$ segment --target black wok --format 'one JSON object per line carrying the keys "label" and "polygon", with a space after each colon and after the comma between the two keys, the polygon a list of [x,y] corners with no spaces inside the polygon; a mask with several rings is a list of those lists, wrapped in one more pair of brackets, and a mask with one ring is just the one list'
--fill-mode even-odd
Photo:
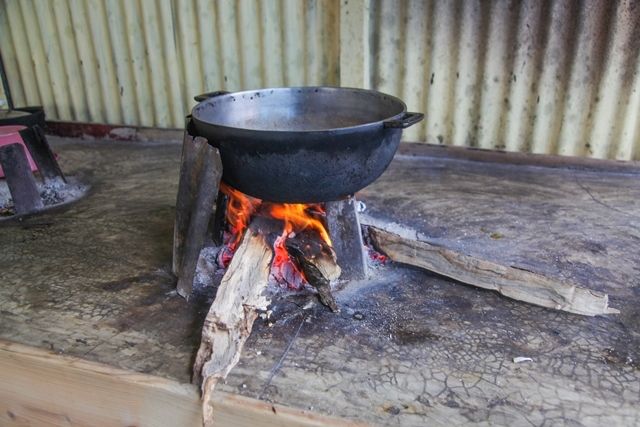
{"label": "black wok", "polygon": [[340,199],[353,194],[378,178],[389,164],[398,146],[403,129],[422,120],[423,114],[406,112],[406,105],[398,98],[371,90],[327,87],[302,87],[263,89],[232,93],[216,92],[197,96],[195,101],[200,101],[192,110],[192,132],[205,138],[220,150],[223,166],[223,180],[231,186],[251,196],[274,202],[299,203],[323,202]]}

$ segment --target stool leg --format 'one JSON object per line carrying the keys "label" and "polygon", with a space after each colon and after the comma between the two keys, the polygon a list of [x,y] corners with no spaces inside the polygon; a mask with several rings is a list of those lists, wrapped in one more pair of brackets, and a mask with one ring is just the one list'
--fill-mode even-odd
{"label": "stool leg", "polygon": [[19,215],[35,212],[43,208],[43,203],[38,191],[35,180],[27,159],[24,148],[20,143],[15,143],[0,147],[0,161],[14,204],[15,212]]}

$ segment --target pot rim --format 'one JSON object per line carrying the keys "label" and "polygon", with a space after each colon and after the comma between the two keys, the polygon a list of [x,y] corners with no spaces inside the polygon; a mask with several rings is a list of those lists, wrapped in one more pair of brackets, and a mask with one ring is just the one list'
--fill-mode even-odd
{"label": "pot rim", "polygon": [[[407,111],[407,107],[405,103],[397,97],[375,90],[349,87],[331,86],[295,86],[291,87],[281,87],[254,89],[235,92],[231,92],[218,94],[202,101],[197,104],[192,108],[190,116],[195,123],[225,131],[238,132],[246,132],[259,133],[265,135],[302,133],[307,134],[340,133],[346,133],[362,131],[366,129],[378,127],[383,127],[385,122],[397,120],[401,118]],[[250,95],[258,95],[262,92],[277,91],[293,91],[297,90],[301,91],[318,92],[319,90],[328,91],[356,92],[376,95],[385,99],[389,99],[400,106],[403,110],[396,114],[376,121],[368,122],[351,126],[322,129],[304,130],[283,128],[277,130],[267,129],[256,129],[223,125],[204,120],[198,117],[198,110],[218,99],[236,97]]]}

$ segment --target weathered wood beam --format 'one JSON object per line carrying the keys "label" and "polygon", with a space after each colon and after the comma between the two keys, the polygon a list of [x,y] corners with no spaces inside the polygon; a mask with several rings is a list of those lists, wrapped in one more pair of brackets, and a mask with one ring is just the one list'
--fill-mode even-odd
{"label": "weathered wood beam", "polygon": [[382,252],[395,261],[419,267],[476,287],[494,290],[507,297],[545,307],[588,316],[619,313],[619,311],[609,307],[607,294],[581,287],[567,281],[555,280],[540,274],[511,266],[507,266],[461,253],[412,238],[405,237],[373,226],[368,226],[368,232],[372,242],[378,251]]}
{"label": "weathered wood beam", "polygon": [[[126,425],[167,427],[180,426],[202,426],[202,405],[197,387],[190,384],[184,384],[165,378],[119,369],[111,366],[53,353],[40,349],[0,340],[0,426],[41,425],[122,426]],[[356,426],[360,424],[299,409],[223,392],[217,390],[208,402],[211,410],[215,415],[215,426],[253,427],[258,425],[268,427]]]}
{"label": "weathered wood beam", "polygon": [[127,425],[168,427],[173,426],[201,426],[201,412],[197,388],[154,376],[136,373],[49,352],[31,347],[0,341],[0,425],[66,425],[89,426],[123,426]]}

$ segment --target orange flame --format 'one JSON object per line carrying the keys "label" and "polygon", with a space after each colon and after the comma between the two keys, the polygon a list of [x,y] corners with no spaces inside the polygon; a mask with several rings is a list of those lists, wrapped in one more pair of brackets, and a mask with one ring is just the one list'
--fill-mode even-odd
{"label": "orange flame", "polygon": [[237,246],[245,231],[249,224],[251,218],[261,203],[261,200],[248,196],[241,192],[229,186],[222,182],[219,189],[228,197],[226,212],[226,220],[230,231],[233,236],[233,241],[229,243],[230,248],[233,252]]}
{"label": "orange flame", "polygon": [[327,231],[322,221],[315,216],[324,216],[324,210],[320,204],[269,204],[268,211],[271,217],[284,221],[284,230],[287,235],[292,232],[300,232],[306,228],[310,228],[316,231],[323,240],[331,247],[331,241]]}
{"label": "orange flame", "polygon": [[259,199],[251,197],[227,185],[222,182],[220,189],[228,198],[226,213],[226,219],[230,235],[226,239],[226,250],[221,252],[224,254],[223,265],[227,265],[241,238],[248,226],[253,216],[258,215],[273,218],[283,221],[283,231],[274,243],[274,257],[272,263],[272,275],[280,282],[286,282],[290,287],[298,289],[302,286],[305,280],[304,275],[290,258],[285,245],[286,239],[290,237],[291,233],[299,233],[306,229],[314,230],[324,242],[331,246],[331,240],[322,219],[326,215],[322,204],[280,204],[268,202],[263,202]]}

